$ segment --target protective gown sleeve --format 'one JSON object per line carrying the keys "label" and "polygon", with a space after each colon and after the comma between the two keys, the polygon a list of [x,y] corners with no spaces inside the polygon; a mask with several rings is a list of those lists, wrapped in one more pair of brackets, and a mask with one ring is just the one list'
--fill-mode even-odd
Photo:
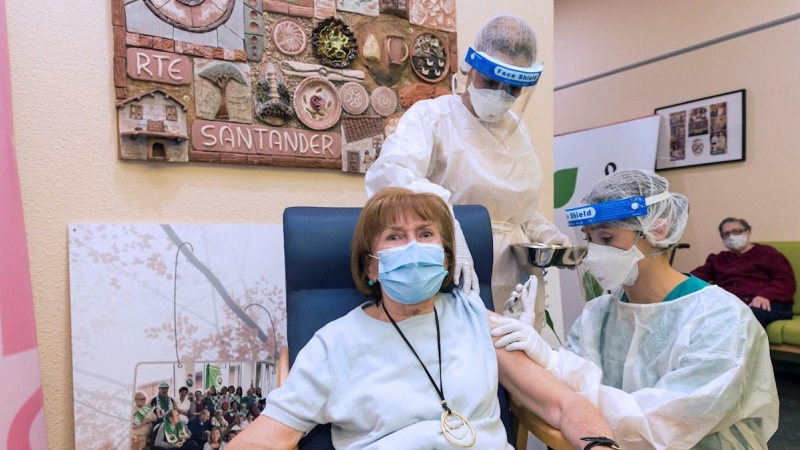
{"label": "protective gown sleeve", "polygon": [[[757,418],[757,422],[763,421],[763,436],[745,436],[749,443],[764,442],[774,433],[777,423],[777,405],[772,372],[767,341],[757,322],[727,314],[726,317],[717,317],[687,325],[687,332],[679,336],[672,349],[671,359],[662,378],[652,387],[629,392],[602,384],[603,374],[599,366],[573,352],[582,353],[577,321],[564,348],[560,349],[558,361],[551,372],[573,389],[593,403],[603,414],[614,432],[614,436],[627,449],[692,449],[709,434],[719,432],[732,436],[728,428],[746,418]],[[589,348],[589,359],[598,359],[599,352]],[[739,327],[731,328],[732,323],[738,323]]]}
{"label": "protective gown sleeve", "polygon": [[432,193],[442,198],[449,204],[451,193],[441,186],[431,182],[426,178],[432,166],[433,152],[436,139],[433,128],[438,118],[424,102],[418,102],[409,109],[402,117],[394,133],[389,136],[383,143],[379,157],[370,167],[365,174],[365,185],[367,197],[371,198],[378,190],[388,187],[401,187],[409,189],[415,192],[425,192]]}

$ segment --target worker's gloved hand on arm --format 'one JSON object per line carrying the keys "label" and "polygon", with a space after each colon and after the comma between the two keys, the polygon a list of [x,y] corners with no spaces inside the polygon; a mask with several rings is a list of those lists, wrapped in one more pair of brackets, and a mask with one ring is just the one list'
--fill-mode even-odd
{"label": "worker's gloved hand on arm", "polygon": [[524,351],[528,356],[532,360],[546,369],[552,371],[558,363],[560,357],[558,352],[554,351],[540,335],[531,326],[511,318],[493,316],[489,318],[494,327],[491,332],[492,336],[499,338],[495,344],[496,348],[504,348],[508,351]]}
{"label": "worker's gloved hand on arm", "polygon": [[455,252],[456,256],[456,261],[453,282],[460,287],[462,291],[466,294],[474,293],[478,295],[480,291],[478,278],[474,268],[474,263],[462,230],[458,221],[454,220],[456,244]]}

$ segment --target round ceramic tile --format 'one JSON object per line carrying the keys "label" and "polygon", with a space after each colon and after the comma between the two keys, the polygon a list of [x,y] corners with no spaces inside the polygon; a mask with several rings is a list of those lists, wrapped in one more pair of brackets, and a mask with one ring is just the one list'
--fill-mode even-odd
{"label": "round ceramic tile", "polygon": [[324,65],[336,68],[347,68],[356,57],[358,47],[356,39],[350,27],[339,19],[331,17],[318,23],[312,32],[312,43],[315,55],[320,61]]}
{"label": "round ceramic tile", "polygon": [[167,23],[183,30],[198,33],[212,31],[224,23],[230,18],[237,0],[144,0],[145,5],[160,19]]}
{"label": "round ceramic tile", "polygon": [[415,37],[412,42],[411,57],[411,62],[412,68],[416,75],[424,81],[431,83],[436,83],[446,77],[449,72],[449,67],[450,55],[445,41],[434,33],[426,32],[422,32]]}
{"label": "round ceramic tile", "polygon": [[384,86],[380,86],[373,91],[371,97],[371,104],[375,112],[381,116],[386,117],[394,113],[397,107],[397,96],[393,90]]}
{"label": "round ceramic tile", "polygon": [[283,54],[292,56],[300,54],[305,50],[307,42],[307,38],[303,29],[299,23],[292,19],[283,19],[273,23],[271,35],[274,46]]}
{"label": "round ceramic tile", "polygon": [[295,113],[300,121],[308,127],[314,130],[323,130],[332,127],[339,119],[341,112],[341,103],[338,91],[330,81],[320,77],[308,77],[297,86],[294,95],[294,103]]}
{"label": "round ceramic tile", "polygon": [[368,108],[370,101],[369,95],[366,90],[361,84],[354,82],[348,82],[340,87],[339,92],[343,110],[350,114],[356,115],[360,115]]}

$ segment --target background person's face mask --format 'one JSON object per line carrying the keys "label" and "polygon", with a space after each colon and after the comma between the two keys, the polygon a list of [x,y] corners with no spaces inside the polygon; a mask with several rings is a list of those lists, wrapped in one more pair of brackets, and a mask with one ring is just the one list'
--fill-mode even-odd
{"label": "background person's face mask", "polygon": [[516,98],[504,90],[492,89],[483,89],[475,88],[473,84],[470,84],[467,89],[469,93],[471,102],[473,109],[480,120],[487,122],[496,122],[502,119],[512,106],[514,105]]}
{"label": "background person's face mask", "polygon": [[723,243],[725,247],[732,251],[740,251],[746,247],[748,243],[748,237],[746,233],[737,236],[735,235],[731,235],[724,239]]}
{"label": "background person's face mask", "polygon": [[402,246],[379,251],[377,256],[379,260],[378,279],[391,299],[404,304],[417,304],[435,295],[439,290],[444,279],[448,273],[444,266],[444,250],[441,244],[411,242]]}

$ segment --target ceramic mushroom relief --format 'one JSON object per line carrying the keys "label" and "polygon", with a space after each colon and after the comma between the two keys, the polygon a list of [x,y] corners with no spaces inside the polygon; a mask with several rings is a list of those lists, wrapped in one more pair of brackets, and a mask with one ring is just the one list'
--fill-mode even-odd
{"label": "ceramic mushroom relief", "polygon": [[314,130],[323,130],[331,127],[338,122],[341,111],[341,101],[336,87],[329,81],[320,77],[308,77],[297,86],[294,96],[294,106],[297,117],[306,126]]}

